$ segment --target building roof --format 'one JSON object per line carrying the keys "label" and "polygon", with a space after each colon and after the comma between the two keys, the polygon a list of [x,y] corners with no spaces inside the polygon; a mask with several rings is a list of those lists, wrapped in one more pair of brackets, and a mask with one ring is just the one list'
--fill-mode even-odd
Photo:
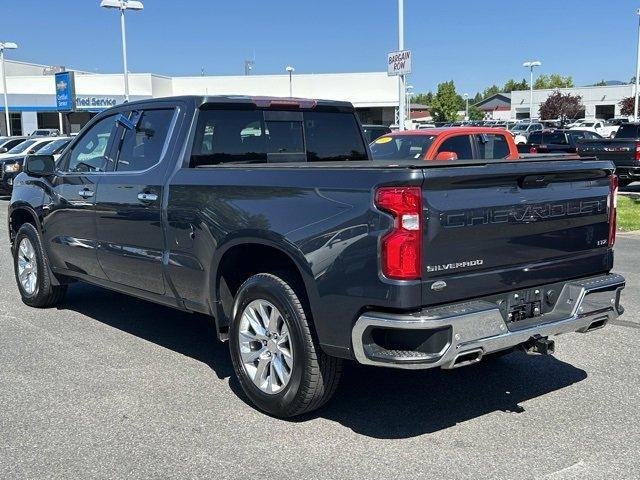
{"label": "building roof", "polygon": [[499,108],[503,107],[510,108],[511,104],[511,93],[505,92],[500,92],[488,97],[481,101],[475,104],[474,106],[482,110],[490,111]]}

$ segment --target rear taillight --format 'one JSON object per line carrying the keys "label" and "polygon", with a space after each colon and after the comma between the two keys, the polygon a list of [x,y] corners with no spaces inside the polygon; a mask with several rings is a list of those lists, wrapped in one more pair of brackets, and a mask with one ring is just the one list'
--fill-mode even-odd
{"label": "rear taillight", "polygon": [[609,231],[608,242],[608,246],[612,247],[615,243],[617,223],[617,206],[618,184],[618,178],[616,174],[611,174],[610,179],[610,192],[608,198]]}
{"label": "rear taillight", "polygon": [[537,154],[537,148],[535,147],[531,147],[530,150],[530,154]]}
{"label": "rear taillight", "polygon": [[640,142],[636,142],[635,147],[635,159],[636,161],[640,161]]}
{"label": "rear taillight", "polygon": [[381,263],[382,273],[387,277],[392,279],[407,280],[419,279],[421,275],[421,245],[422,233],[421,210],[421,187],[382,187],[377,190],[375,196],[375,207],[394,215],[394,225],[392,230],[381,239]]}

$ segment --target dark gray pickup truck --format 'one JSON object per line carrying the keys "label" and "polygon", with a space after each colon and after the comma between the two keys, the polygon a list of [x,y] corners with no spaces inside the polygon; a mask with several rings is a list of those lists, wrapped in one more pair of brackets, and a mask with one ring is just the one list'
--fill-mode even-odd
{"label": "dark gray pickup truck", "polygon": [[640,181],[640,124],[636,123],[626,123],[621,125],[614,138],[606,139],[583,140],[578,146],[578,155],[586,157],[595,157],[601,160],[611,161],[615,165],[616,169],[615,173],[619,178],[619,182],[620,186],[626,186],[636,181]]}
{"label": "dark gray pickup truck", "polygon": [[16,177],[9,212],[9,229],[18,289],[25,304],[46,308],[61,303],[68,283],[80,280],[183,310],[211,315],[221,340],[228,340],[234,368],[242,387],[255,406],[276,416],[293,416],[322,406],[335,391],[344,358],[375,366],[415,369],[461,367],[519,347],[530,353],[552,353],[554,335],[570,332],[588,332],[604,326],[623,312],[619,302],[625,279],[612,273],[615,232],[616,179],[611,162],[565,157],[505,161],[372,161],[353,107],[346,102],[238,97],[177,97],[124,104],[97,115],[71,143],[57,162],[45,154],[27,157],[23,172]]}

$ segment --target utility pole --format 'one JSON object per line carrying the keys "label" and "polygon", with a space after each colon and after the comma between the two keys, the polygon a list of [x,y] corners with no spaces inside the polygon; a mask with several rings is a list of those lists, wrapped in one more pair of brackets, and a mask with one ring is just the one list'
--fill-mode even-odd
{"label": "utility pole", "polygon": [[[399,95],[398,124],[400,132],[405,130],[406,100],[405,79],[405,75],[403,74],[398,76],[399,80],[399,85],[398,89]],[[404,0],[398,0],[398,51],[404,51]]]}

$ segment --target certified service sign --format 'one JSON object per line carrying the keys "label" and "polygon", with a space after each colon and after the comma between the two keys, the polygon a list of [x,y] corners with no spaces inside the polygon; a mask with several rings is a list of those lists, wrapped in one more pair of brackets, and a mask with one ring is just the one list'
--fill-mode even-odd
{"label": "certified service sign", "polygon": [[393,52],[388,54],[388,76],[393,76],[406,75],[411,73],[411,64],[412,54],[410,50],[404,50],[406,51]]}
{"label": "certified service sign", "polygon": [[65,72],[55,73],[55,75],[56,106],[58,111],[73,111],[75,108],[75,91],[74,72]]}

